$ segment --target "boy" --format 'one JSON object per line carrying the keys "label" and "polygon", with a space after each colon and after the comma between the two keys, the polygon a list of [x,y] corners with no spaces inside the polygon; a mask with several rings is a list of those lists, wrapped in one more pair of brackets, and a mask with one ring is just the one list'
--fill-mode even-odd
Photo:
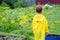
{"label": "boy", "polygon": [[36,12],[38,13],[34,16],[32,24],[32,27],[35,38],[35,40],[45,40],[45,35],[48,34],[48,24],[46,19],[42,14],[42,6],[41,5],[37,5],[36,8]]}

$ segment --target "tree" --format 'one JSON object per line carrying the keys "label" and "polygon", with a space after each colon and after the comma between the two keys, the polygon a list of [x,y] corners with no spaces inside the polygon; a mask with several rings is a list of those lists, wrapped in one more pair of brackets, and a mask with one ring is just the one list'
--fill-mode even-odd
{"label": "tree", "polygon": [[0,4],[2,4],[3,0],[0,0]]}

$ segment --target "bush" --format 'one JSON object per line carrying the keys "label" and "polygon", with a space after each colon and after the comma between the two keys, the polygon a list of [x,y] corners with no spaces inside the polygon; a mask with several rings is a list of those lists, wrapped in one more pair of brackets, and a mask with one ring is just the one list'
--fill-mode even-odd
{"label": "bush", "polygon": [[12,8],[21,7],[25,7],[30,6],[35,4],[35,0],[4,0],[3,2],[7,4]]}

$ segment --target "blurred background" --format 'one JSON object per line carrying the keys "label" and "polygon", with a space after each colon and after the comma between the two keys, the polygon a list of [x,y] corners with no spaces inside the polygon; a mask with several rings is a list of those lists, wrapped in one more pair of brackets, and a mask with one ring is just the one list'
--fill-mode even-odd
{"label": "blurred background", "polygon": [[48,20],[49,28],[49,33],[52,34],[60,34],[60,17],[59,19],[60,15],[60,0],[0,0],[0,34],[10,34],[23,35],[27,35],[28,39],[26,40],[34,40],[34,37],[31,25],[32,23],[33,18],[36,13],[35,9],[36,5],[40,4],[41,5],[43,6],[43,15],[46,16],[47,20]]}

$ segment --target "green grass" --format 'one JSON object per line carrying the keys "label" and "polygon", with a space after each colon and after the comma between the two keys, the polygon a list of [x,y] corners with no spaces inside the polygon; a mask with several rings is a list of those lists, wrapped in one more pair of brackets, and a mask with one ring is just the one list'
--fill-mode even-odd
{"label": "green grass", "polygon": [[44,12],[43,12],[47,19],[49,24],[49,33],[56,34],[60,34],[59,30],[60,32],[60,27],[59,29],[60,25],[60,17],[59,19],[60,15],[60,7],[59,9],[60,6],[56,6],[52,9],[49,9],[45,11],[44,9]]}
{"label": "green grass", "polygon": [[[0,32],[5,33],[13,34],[22,35],[27,35],[28,36],[28,40],[33,40],[34,39],[33,32],[31,26],[32,20],[35,14],[36,14],[35,7],[33,7],[21,8],[11,9],[7,7],[1,7],[0,5]],[[60,15],[60,6],[58,5],[57,5],[52,8],[54,9],[50,9],[48,8],[49,9],[44,9],[43,11],[43,15],[46,16],[47,20],[48,20],[49,28],[49,33],[54,34],[60,34],[60,27],[59,29],[60,25],[60,17],[59,19]]]}

